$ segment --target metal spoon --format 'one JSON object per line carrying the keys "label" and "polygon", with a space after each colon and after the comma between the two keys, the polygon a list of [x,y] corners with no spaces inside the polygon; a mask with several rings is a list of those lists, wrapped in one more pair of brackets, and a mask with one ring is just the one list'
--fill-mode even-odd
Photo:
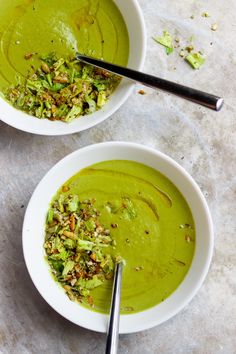
{"label": "metal spoon", "polygon": [[223,105],[223,98],[201,91],[191,88],[169,81],[160,78],[144,73],[110,63],[106,62],[102,60],[95,59],[81,54],[77,54],[76,57],[83,62],[99,67],[116,74],[130,79],[134,81],[139,82],[147,86],[151,87],[155,89],[160,89],[178,96],[206,107],[219,112]]}
{"label": "metal spoon", "polygon": [[114,279],[113,284],[112,296],[110,314],[108,330],[107,334],[107,338],[105,354],[117,354],[119,335],[119,330],[120,308],[120,299],[121,289],[122,275],[123,263],[121,262],[116,264]]}

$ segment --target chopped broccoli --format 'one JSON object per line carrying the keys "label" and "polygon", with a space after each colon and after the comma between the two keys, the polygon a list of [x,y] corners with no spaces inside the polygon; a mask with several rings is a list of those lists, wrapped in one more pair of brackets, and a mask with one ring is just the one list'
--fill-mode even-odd
{"label": "chopped broccoli", "polygon": [[51,53],[47,56],[41,56],[42,63],[39,68],[32,70],[24,80],[17,79],[17,84],[8,88],[4,96],[13,104],[13,106],[41,119],[46,118],[53,120],[59,120],[68,123],[81,116],[93,113],[98,110],[106,103],[108,98],[122,79],[114,74],[108,74],[104,71],[99,72],[97,68],[70,58],[57,58],[55,53]]}
{"label": "chopped broccoli", "polygon": [[205,60],[200,53],[190,53],[190,54],[186,56],[185,60],[195,69],[199,69],[201,66],[202,65],[204,64]]}

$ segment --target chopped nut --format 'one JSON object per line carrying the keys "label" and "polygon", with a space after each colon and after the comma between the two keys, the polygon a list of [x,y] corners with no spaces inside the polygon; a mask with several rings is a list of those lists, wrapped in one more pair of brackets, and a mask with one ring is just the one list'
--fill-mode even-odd
{"label": "chopped nut", "polygon": [[201,16],[204,17],[209,18],[207,17],[211,17],[210,16],[208,12],[203,12]]}
{"label": "chopped nut", "polygon": [[99,225],[96,229],[96,230],[98,233],[102,233],[104,229],[103,227]]}
{"label": "chopped nut", "polygon": [[92,297],[93,296],[88,296],[87,298],[88,304],[92,307],[94,307],[94,301]]}
{"label": "chopped nut", "polygon": [[71,286],[74,286],[76,284],[77,280],[76,278],[73,278],[70,283],[71,283]]}
{"label": "chopped nut", "polygon": [[[54,113],[58,110],[57,109],[56,105],[52,105],[52,106],[51,110],[53,114]],[[63,192],[63,187],[62,190]]]}

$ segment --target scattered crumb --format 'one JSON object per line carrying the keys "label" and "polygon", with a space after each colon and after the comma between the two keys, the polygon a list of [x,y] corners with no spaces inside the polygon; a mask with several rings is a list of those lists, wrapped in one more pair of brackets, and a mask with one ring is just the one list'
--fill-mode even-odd
{"label": "scattered crumb", "polygon": [[18,41],[17,39],[15,42],[16,45],[19,45],[20,43],[19,39]]}
{"label": "scattered crumb", "polygon": [[129,307],[125,307],[121,309],[121,310],[129,312],[133,312],[134,310],[134,308],[130,306]]}
{"label": "scattered crumb", "polygon": [[140,271],[144,269],[143,266],[138,266],[134,268],[136,272],[137,271]]}
{"label": "scattered crumb", "polygon": [[206,18],[210,17],[209,13],[207,12],[203,12],[201,16]]}
{"label": "scattered crumb", "polygon": [[33,56],[37,54],[38,53],[26,53],[24,56],[25,59],[28,60],[32,58]]}
{"label": "scattered crumb", "polygon": [[191,241],[191,237],[189,235],[185,235],[185,239],[187,243],[190,243]]}
{"label": "scattered crumb", "polygon": [[182,48],[180,52],[179,51],[179,56],[184,57],[185,56],[185,52]]}
{"label": "scattered crumb", "polygon": [[144,95],[147,93],[142,89],[138,91],[139,94]]}
{"label": "scattered crumb", "polygon": [[194,19],[194,15],[192,15],[191,14],[190,19]]}
{"label": "scattered crumb", "polygon": [[22,203],[21,208],[24,208],[24,205]]}
{"label": "scattered crumb", "polygon": [[186,47],[185,48],[185,49],[189,54],[193,49],[194,51],[194,47],[191,45],[190,45]]}
{"label": "scattered crumb", "polygon": [[211,29],[212,31],[216,31],[218,29],[218,25],[216,23],[211,25]]}

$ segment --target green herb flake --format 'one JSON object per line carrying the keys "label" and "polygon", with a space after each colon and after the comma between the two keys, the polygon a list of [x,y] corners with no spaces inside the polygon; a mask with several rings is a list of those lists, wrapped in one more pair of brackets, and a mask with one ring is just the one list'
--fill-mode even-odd
{"label": "green herb flake", "polygon": [[168,31],[163,31],[163,36],[161,37],[153,37],[153,40],[160,44],[164,46],[166,50],[166,54],[168,55],[172,53],[174,49],[173,43],[173,39]]}
{"label": "green herb flake", "polygon": [[71,212],[75,212],[77,209],[79,204],[79,200],[78,195],[75,195],[69,200],[68,205],[68,210]]}
{"label": "green herb flake", "polygon": [[129,220],[133,219],[137,217],[137,213],[134,206],[133,202],[128,198],[124,198],[123,207],[123,218]]}
{"label": "green herb flake", "polygon": [[48,224],[52,223],[54,214],[53,209],[49,209],[48,211],[47,218],[47,222]]}
{"label": "green herb flake", "polygon": [[64,276],[68,274],[68,272],[69,272],[74,268],[75,262],[71,260],[69,260],[65,262],[65,264],[62,274]]}

